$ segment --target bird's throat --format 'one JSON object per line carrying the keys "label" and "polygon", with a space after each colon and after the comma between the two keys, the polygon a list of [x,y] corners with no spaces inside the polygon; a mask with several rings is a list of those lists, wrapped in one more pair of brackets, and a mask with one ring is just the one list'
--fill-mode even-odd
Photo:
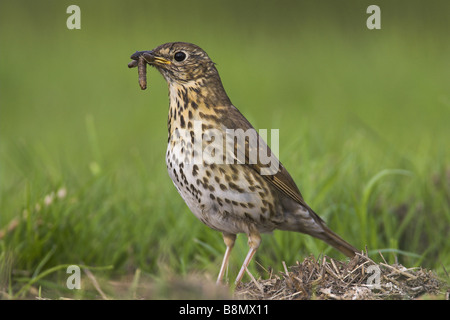
{"label": "bird's throat", "polygon": [[202,121],[203,126],[209,126],[214,124],[223,113],[223,109],[232,105],[219,79],[214,86],[209,85],[207,79],[203,78],[195,81],[187,82],[182,84],[173,82],[169,84],[169,104],[168,127],[169,140],[176,128],[191,130],[195,121]]}

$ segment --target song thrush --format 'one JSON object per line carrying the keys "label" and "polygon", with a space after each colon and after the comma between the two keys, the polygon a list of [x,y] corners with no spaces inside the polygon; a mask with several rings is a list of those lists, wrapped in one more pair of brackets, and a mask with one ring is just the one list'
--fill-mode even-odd
{"label": "song thrush", "polygon": [[[269,170],[273,163],[262,162],[261,156],[270,154],[275,159],[270,149],[256,132],[257,139],[252,139],[251,134],[253,127],[231,102],[224,89],[216,67],[205,51],[193,44],[181,42],[165,43],[150,51],[140,51],[131,56],[130,68],[139,66],[140,83],[143,90],[146,86],[145,73],[146,64],[153,66],[164,76],[169,88],[168,145],[166,156],[166,161],[168,172],[177,190],[195,216],[211,228],[222,232],[226,248],[217,283],[222,281],[231,251],[238,233],[245,233],[248,237],[249,251],[235,281],[239,283],[261,241],[260,233],[270,232],[276,229],[301,232],[319,238],[351,258],[355,255],[356,249],[327,227],[323,220],[306,204],[297,186],[284,166],[276,160],[276,170]],[[223,138],[233,131],[244,132],[244,138],[235,135],[231,141]]]}

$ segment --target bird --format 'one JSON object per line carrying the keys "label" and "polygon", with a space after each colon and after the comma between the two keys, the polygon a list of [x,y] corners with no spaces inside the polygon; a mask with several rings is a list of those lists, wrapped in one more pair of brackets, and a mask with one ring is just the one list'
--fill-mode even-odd
{"label": "bird", "polygon": [[[330,229],[305,201],[299,189],[290,174],[250,123],[232,103],[225,90],[215,64],[204,50],[195,44],[184,42],[170,42],[158,46],[152,50],[136,51],[131,57],[130,68],[139,66],[141,88],[145,90],[146,82],[142,77],[147,64],[157,69],[167,82],[169,94],[168,131],[168,141],[166,155],[166,164],[168,173],[178,192],[194,215],[207,226],[222,233],[226,248],[216,283],[222,283],[237,234],[247,234],[249,250],[235,281],[236,285],[240,283],[255,253],[260,246],[262,233],[270,233],[275,230],[292,231],[307,234],[325,242],[349,257],[354,257],[358,250]],[[261,155],[269,155],[274,161],[267,163]],[[231,132],[242,133],[227,140]]]}

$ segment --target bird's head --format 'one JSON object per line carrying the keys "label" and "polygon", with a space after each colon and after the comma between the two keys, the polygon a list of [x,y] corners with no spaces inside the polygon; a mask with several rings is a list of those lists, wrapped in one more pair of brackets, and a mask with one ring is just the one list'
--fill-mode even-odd
{"label": "bird's head", "polygon": [[161,45],[150,51],[139,51],[132,55],[130,59],[138,60],[141,55],[148,64],[157,68],[169,84],[176,83],[181,84],[218,75],[214,64],[204,50],[194,44],[182,42],[174,42]]}

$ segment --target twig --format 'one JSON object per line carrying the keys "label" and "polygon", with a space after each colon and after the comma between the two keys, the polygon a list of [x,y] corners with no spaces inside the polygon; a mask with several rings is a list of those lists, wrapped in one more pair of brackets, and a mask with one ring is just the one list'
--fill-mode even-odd
{"label": "twig", "polygon": [[387,262],[382,254],[380,250],[378,250],[379,255],[381,256],[385,264],[387,264]]}
{"label": "twig", "polygon": [[340,277],[338,278],[341,278],[340,273],[334,262],[334,259],[330,259],[331,263],[334,268],[336,272],[336,275]]}
{"label": "twig", "polygon": [[101,296],[103,300],[109,300],[107,296],[105,294],[101,289],[95,277],[90,271],[89,269],[85,268],[84,267],[84,271],[92,282],[93,285],[97,291]]}
{"label": "twig", "polygon": [[262,287],[256,280],[249,270],[248,269],[247,267],[246,270],[246,271],[248,275],[249,275],[256,287],[260,290],[263,295],[264,293],[264,291]]}
{"label": "twig", "polygon": [[359,269],[359,268],[363,268],[365,264],[369,263],[371,261],[365,261],[365,262],[361,264],[356,267],[341,279],[344,280],[349,276]]}
{"label": "twig", "polygon": [[411,275],[411,274],[396,268],[390,265],[384,263],[380,263],[380,265],[390,268],[390,269],[411,279],[417,279],[417,276]]}
{"label": "twig", "polygon": [[282,261],[283,266],[285,271],[286,276],[289,276],[289,274],[285,261]]}
{"label": "twig", "polygon": [[272,274],[272,270],[270,271],[266,269],[262,264],[257,261],[254,262],[266,272],[269,274],[269,279],[270,279]]}

